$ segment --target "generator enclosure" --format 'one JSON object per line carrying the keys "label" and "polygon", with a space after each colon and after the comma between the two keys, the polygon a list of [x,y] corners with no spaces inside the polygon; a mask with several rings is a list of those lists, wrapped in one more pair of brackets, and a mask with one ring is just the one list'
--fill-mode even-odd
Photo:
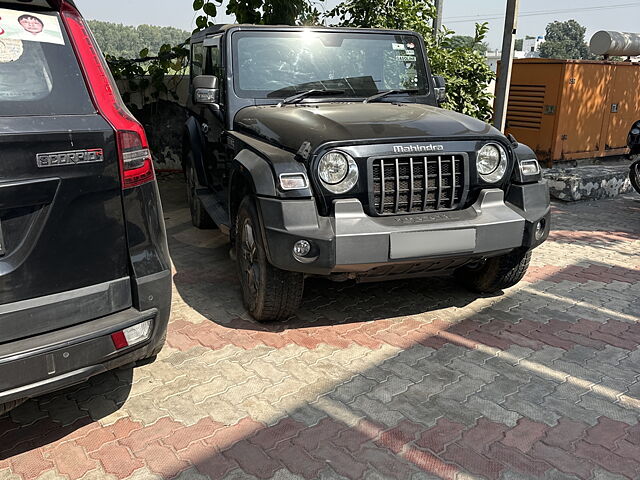
{"label": "generator enclosure", "polygon": [[561,162],[628,154],[627,135],[634,122],[640,120],[640,64],[625,62],[538,59],[522,59],[514,61],[508,108],[506,133],[510,133],[518,140],[535,150],[540,160],[549,167]]}

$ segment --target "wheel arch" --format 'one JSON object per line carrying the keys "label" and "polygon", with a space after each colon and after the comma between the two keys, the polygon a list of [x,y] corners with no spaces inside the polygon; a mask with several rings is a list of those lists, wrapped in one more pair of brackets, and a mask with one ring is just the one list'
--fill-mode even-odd
{"label": "wheel arch", "polygon": [[[235,234],[235,221],[239,207],[243,199],[247,195],[275,197],[277,192],[271,167],[266,160],[250,150],[246,149],[237,154],[232,163],[230,173],[228,196],[228,202],[230,225],[232,241]],[[262,212],[258,212],[259,217]]]}
{"label": "wheel arch", "polygon": [[205,139],[199,124],[196,118],[191,115],[185,124],[183,135],[182,148],[182,163],[183,171],[186,167],[186,159],[189,152],[193,153],[194,168],[196,172],[197,178],[200,185],[207,185],[204,162]]}

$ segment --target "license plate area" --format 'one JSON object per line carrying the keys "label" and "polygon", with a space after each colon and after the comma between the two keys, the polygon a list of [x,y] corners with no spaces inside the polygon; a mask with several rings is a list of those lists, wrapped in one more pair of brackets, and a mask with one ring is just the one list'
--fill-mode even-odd
{"label": "license plate area", "polygon": [[390,236],[390,259],[394,260],[465,253],[469,253],[474,251],[476,247],[476,229],[461,229],[459,230],[448,230],[393,233]]}

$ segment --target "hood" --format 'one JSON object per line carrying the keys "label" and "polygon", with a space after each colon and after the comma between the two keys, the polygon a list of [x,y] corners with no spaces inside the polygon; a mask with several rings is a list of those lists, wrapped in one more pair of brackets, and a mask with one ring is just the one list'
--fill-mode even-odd
{"label": "hood", "polygon": [[309,141],[314,150],[323,143],[337,141],[396,139],[429,140],[440,140],[484,136],[502,136],[500,132],[486,123],[458,113],[422,104],[362,103],[346,102],[277,106],[273,105],[246,107],[238,112],[234,121],[234,129],[252,135],[257,136],[292,151],[297,151],[305,141]]}

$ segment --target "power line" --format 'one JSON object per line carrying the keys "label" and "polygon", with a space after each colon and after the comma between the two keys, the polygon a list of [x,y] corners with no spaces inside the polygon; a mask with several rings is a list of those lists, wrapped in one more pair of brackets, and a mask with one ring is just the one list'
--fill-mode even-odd
{"label": "power line", "polygon": [[[444,22],[448,24],[455,23],[464,23],[472,21],[491,20],[500,20],[504,18],[504,14],[490,14],[488,15],[462,16],[455,16],[446,18]],[[632,2],[634,3],[617,4],[613,5],[588,7],[579,9],[580,13],[587,11],[589,12],[632,7],[636,7],[640,6],[640,2]],[[576,9],[562,9],[558,10],[546,10],[523,12],[518,16],[522,17],[542,16],[568,13],[576,13]]]}

